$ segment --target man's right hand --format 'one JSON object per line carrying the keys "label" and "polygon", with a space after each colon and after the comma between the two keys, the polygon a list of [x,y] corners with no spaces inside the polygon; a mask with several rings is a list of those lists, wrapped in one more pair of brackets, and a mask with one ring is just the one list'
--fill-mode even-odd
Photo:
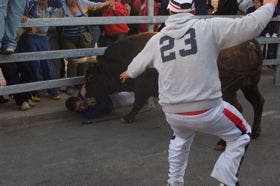
{"label": "man's right hand", "polygon": [[278,3],[278,0],[263,0],[263,5],[271,3],[274,4],[275,7]]}
{"label": "man's right hand", "polygon": [[120,74],[120,79],[122,82],[123,84],[125,82],[127,78],[129,78],[127,71],[124,71],[124,72]]}

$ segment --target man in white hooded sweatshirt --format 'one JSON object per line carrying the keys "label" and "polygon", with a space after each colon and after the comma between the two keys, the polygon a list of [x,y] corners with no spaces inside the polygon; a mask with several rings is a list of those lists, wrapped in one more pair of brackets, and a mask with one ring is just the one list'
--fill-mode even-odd
{"label": "man in white hooded sweatshirt", "polygon": [[211,176],[224,184],[231,186],[239,185],[237,176],[240,164],[242,160],[250,140],[251,128],[238,110],[228,103],[222,100],[221,86],[218,74],[217,62],[217,57],[221,49],[228,48],[254,38],[259,35],[271,19],[278,0],[264,0],[264,5],[254,12],[243,17],[235,19],[227,18],[197,19],[193,14],[194,8],[193,0],[170,0],[168,7],[171,14],[165,23],[166,27],[150,39],[144,48],[133,60],[128,67],[127,71],[123,72],[120,77],[123,81],[128,78],[134,78],[141,74],[146,68],[153,67],[157,69],[159,73],[159,101],[165,114],[167,120],[174,133],[174,137],[170,140],[169,149],[169,175],[168,184],[172,186],[183,186],[185,170],[187,166],[188,156],[196,131],[215,135],[221,138],[227,142],[227,146],[225,150],[218,159],[215,165]]}

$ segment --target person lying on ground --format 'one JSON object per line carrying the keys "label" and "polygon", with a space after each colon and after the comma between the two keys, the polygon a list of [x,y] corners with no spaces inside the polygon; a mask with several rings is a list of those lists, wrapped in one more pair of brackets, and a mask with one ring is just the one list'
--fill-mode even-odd
{"label": "person lying on ground", "polygon": [[87,99],[85,98],[86,90],[85,86],[83,86],[77,96],[73,96],[68,98],[65,103],[66,108],[70,111],[81,113],[83,114],[83,115],[87,120],[88,121],[82,123],[86,124],[84,123],[90,124],[93,119],[102,115],[111,113],[114,107],[128,106],[132,105],[134,101],[134,97],[133,93],[129,92],[119,92],[110,96],[106,96],[102,98],[98,99],[96,99],[94,104],[88,103]]}

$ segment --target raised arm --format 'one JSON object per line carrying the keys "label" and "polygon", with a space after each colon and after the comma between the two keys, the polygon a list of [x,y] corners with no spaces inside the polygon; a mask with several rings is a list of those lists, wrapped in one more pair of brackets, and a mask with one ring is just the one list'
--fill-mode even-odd
{"label": "raised arm", "polygon": [[81,3],[86,7],[95,7],[103,4],[104,3],[98,2],[92,2],[88,0],[81,0]]}
{"label": "raised arm", "polygon": [[[214,18],[210,20],[210,28],[213,30],[214,38],[220,48],[228,48],[254,38],[258,36],[269,22],[271,20],[275,7],[274,3],[267,3],[261,7],[254,12],[247,15],[241,18],[232,19],[230,18]],[[268,0],[271,1],[278,1],[276,0]]]}

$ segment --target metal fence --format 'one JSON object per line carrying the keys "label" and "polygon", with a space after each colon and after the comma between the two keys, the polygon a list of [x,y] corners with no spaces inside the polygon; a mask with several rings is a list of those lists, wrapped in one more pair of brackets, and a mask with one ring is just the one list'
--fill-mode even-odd
{"label": "metal fence", "polygon": [[[113,24],[122,23],[133,24],[146,23],[151,24],[156,23],[160,23],[164,22],[167,18],[167,16],[128,16],[124,17],[92,17],[70,18],[45,18],[31,19],[26,23],[21,24],[20,27],[45,26],[62,26],[85,25],[98,25]],[[0,63],[10,63],[28,61],[44,59],[55,59],[75,57],[79,57],[97,55],[102,55],[106,48],[101,48],[72,49],[68,50],[57,50],[37,52],[21,53],[16,53],[8,56],[0,55]],[[83,76],[79,76],[80,77],[67,78],[44,81],[22,84],[16,85],[4,86],[0,87],[0,95],[5,95],[14,93],[25,92],[35,90],[40,90],[49,88],[58,87],[81,84],[84,83],[85,79]],[[280,47],[278,47],[277,58],[275,59],[264,60],[264,65],[277,65],[275,73],[275,85],[280,85]],[[257,38],[261,45],[262,44],[276,43],[280,44],[280,38]],[[280,21],[280,16],[272,19],[272,21]],[[196,16],[199,18],[209,18],[212,16]],[[151,8],[149,14],[149,15],[153,15],[153,8]],[[226,16],[229,17],[241,17],[239,16]],[[148,6],[153,7],[153,3]],[[150,26],[150,31],[153,26]]]}

